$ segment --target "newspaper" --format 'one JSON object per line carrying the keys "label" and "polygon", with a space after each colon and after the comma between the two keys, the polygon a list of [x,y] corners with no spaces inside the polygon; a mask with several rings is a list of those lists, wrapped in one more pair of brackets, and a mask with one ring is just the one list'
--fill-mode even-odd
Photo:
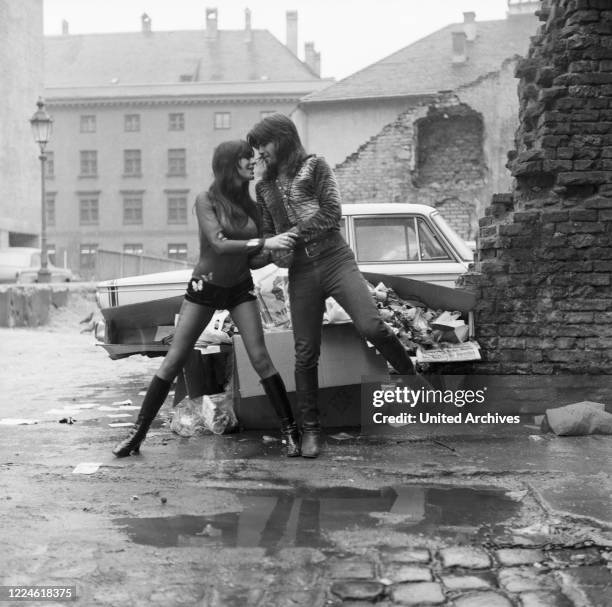
{"label": "newspaper", "polygon": [[418,363],[455,362],[481,360],[480,347],[476,341],[468,341],[467,342],[456,344],[448,344],[444,343],[440,348],[426,350],[419,348],[416,354],[416,359]]}

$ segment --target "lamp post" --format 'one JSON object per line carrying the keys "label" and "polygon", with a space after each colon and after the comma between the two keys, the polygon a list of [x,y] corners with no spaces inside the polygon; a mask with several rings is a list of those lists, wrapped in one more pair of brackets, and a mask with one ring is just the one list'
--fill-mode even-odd
{"label": "lamp post", "polygon": [[48,256],[46,226],[47,222],[45,180],[45,164],[47,157],[45,153],[45,149],[51,135],[53,120],[45,110],[43,98],[39,97],[37,104],[38,108],[30,120],[30,122],[35,142],[38,143],[40,150],[41,174],[41,264],[37,277],[39,283],[49,283],[51,280],[51,273],[48,268]]}

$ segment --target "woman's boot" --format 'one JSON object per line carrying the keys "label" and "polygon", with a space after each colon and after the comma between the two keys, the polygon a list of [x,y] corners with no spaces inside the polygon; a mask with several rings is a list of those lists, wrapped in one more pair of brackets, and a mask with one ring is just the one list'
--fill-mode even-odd
{"label": "woman's boot", "polygon": [[281,435],[283,443],[286,448],[286,457],[295,457],[300,455],[299,442],[299,435],[284,383],[280,375],[277,373],[260,381],[281,423]]}
{"label": "woman's boot", "polygon": [[127,437],[112,450],[113,454],[118,457],[124,457],[139,452],[140,445],[145,438],[151,424],[165,400],[169,392],[172,382],[162,379],[155,375],[152,380],[143,401],[135,426],[130,431]]}
{"label": "woman's boot", "polygon": [[309,458],[316,458],[320,452],[320,425],[318,405],[318,370],[316,368],[303,371],[295,371],[296,389],[298,408],[301,415],[301,444],[300,444],[301,456]]}

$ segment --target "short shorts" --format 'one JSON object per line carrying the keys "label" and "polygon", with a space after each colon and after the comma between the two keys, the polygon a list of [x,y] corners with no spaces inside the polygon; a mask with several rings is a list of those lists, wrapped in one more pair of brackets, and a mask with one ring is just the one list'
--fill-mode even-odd
{"label": "short shorts", "polygon": [[230,310],[240,304],[243,303],[256,300],[252,278],[249,278],[236,285],[229,287],[224,287],[210,283],[198,276],[192,276],[188,284],[185,299],[189,302],[210,307],[214,309],[223,310]]}

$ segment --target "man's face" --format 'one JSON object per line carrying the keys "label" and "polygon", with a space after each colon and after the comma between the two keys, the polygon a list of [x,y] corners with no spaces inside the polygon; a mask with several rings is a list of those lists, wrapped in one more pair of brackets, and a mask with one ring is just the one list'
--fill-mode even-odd
{"label": "man's face", "polygon": [[277,147],[275,142],[270,142],[266,144],[258,146],[257,149],[260,157],[266,166],[267,167],[271,167],[277,165],[277,157],[276,155]]}

